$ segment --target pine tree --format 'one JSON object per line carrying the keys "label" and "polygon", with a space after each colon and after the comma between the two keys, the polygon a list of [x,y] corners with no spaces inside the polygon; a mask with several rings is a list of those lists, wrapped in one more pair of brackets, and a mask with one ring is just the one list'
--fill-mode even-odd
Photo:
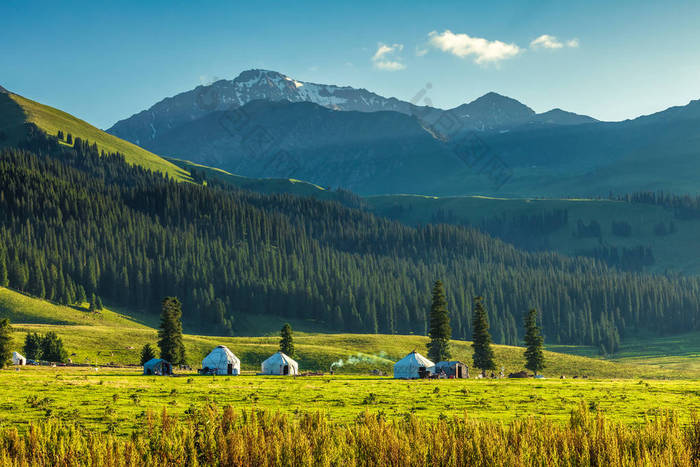
{"label": "pine tree", "polygon": [[87,296],[87,295],[83,286],[79,284],[76,290],[76,295],[75,300],[78,305],[82,305],[84,302],[88,301]]}
{"label": "pine tree", "polygon": [[182,314],[181,302],[175,297],[167,297],[162,300],[160,329],[158,333],[159,337],[158,345],[160,350],[160,358],[166,360],[175,365],[181,365],[186,363],[185,358],[185,350],[182,337],[182,324],[181,320]]}
{"label": "pine tree", "polygon": [[537,313],[536,309],[531,309],[526,316],[525,323],[525,327],[526,331],[525,338],[526,349],[524,354],[526,359],[526,368],[534,372],[535,375],[544,368],[543,344],[544,340],[541,334],[540,328],[537,324]]}
{"label": "pine tree", "polygon": [[156,356],[155,350],[151,344],[149,343],[150,344],[145,344],[143,348],[142,349],[140,357],[140,364],[143,365],[150,360],[157,357]]}
{"label": "pine tree", "polygon": [[432,293],[432,303],[429,317],[430,321],[429,328],[429,336],[431,339],[427,345],[428,351],[428,357],[435,362],[448,360],[451,356],[450,342],[451,332],[449,313],[447,309],[447,303],[442,282],[438,280],[435,282]]}
{"label": "pine tree", "polygon": [[0,319],[0,368],[4,368],[9,362],[12,354],[12,348],[11,350],[12,342],[12,328],[10,324],[10,320],[8,318]]}
{"label": "pine tree", "polygon": [[488,316],[483,304],[483,297],[475,297],[472,324],[473,341],[472,346],[474,350],[473,357],[473,363],[475,367],[481,369],[484,373],[488,370],[495,370],[494,355],[491,345],[492,341],[489,330]]}
{"label": "pine tree", "polygon": [[41,341],[41,349],[42,359],[51,362],[65,362],[68,357],[67,351],[64,348],[62,341],[55,332],[48,332],[43,337]]}
{"label": "pine tree", "polygon": [[7,265],[5,257],[4,252],[0,250],[0,287],[9,287],[9,281]]}
{"label": "pine tree", "polygon": [[103,304],[101,299],[100,296],[97,296],[95,301],[96,309],[98,310],[102,310],[103,308]]}
{"label": "pine tree", "polygon": [[42,338],[36,333],[27,333],[25,339],[23,350],[24,351],[24,355],[27,359],[36,361],[42,359]]}
{"label": "pine tree", "polygon": [[280,340],[280,351],[293,358],[295,354],[293,339],[293,332],[291,327],[287,322],[282,328],[280,332],[281,339]]}

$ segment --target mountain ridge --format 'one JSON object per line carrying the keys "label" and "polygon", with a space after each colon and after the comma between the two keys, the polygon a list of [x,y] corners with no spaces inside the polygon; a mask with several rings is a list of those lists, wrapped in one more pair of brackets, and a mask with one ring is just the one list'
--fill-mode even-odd
{"label": "mountain ridge", "polygon": [[[208,85],[202,85],[161,100],[147,109],[115,123],[107,132],[149,149],[160,133],[174,128],[184,123],[198,119],[213,111],[224,111],[238,108],[254,100],[302,102],[311,102],[334,110],[372,112],[388,110],[419,117],[428,126],[436,125],[445,114],[452,118],[459,113],[459,130],[488,130],[526,123],[528,118],[538,115],[533,110],[514,99],[492,92],[463,105],[446,110],[428,106],[421,106],[392,97],[387,98],[363,88],[300,81],[278,72],[270,70],[253,69],[244,71],[232,80],[219,80]],[[502,103],[512,108],[519,106],[526,108],[526,112],[518,112],[513,116],[499,108]],[[464,118],[464,108],[479,114]],[[549,124],[560,124],[553,120]]]}
{"label": "mountain ridge", "polygon": [[[513,99],[492,93],[441,115],[453,117],[428,125],[420,117],[393,111],[364,112],[354,111],[337,111],[309,102],[254,100],[234,110],[218,110],[160,133],[149,148],[156,153],[224,169],[246,177],[303,179],[321,186],[340,187],[362,195],[400,193],[446,196],[454,195],[545,196],[606,196],[612,191],[618,193],[660,190],[694,194],[700,187],[694,177],[700,136],[700,101],[625,122],[600,122],[558,109],[540,114]],[[459,118],[483,108],[494,110],[483,113],[477,131],[460,125]],[[495,164],[505,169],[508,185],[502,188],[487,169]],[[502,123],[510,120],[512,127],[503,130]],[[550,124],[552,119],[573,124]],[[454,125],[445,131],[444,125]]]}

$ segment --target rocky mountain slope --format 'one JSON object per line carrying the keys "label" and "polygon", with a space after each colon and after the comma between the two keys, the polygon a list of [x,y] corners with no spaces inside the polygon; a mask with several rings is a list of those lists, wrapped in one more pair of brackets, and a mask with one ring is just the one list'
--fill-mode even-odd
{"label": "rocky mountain slope", "polygon": [[493,93],[489,93],[474,101],[446,111],[441,109],[418,105],[391,97],[387,98],[364,89],[299,81],[275,71],[254,69],[243,72],[233,80],[223,80],[166,98],[149,108],[115,124],[107,132],[152,150],[164,133],[216,111],[232,110],[255,100],[302,102],[310,102],[334,110],[367,112],[392,111],[415,116],[421,120],[425,126],[434,127],[441,134],[449,135],[461,131],[502,129],[531,122],[544,122],[555,125],[595,121],[587,116],[584,120],[572,120],[567,113],[547,113],[545,117],[539,116],[531,109],[515,100]]}

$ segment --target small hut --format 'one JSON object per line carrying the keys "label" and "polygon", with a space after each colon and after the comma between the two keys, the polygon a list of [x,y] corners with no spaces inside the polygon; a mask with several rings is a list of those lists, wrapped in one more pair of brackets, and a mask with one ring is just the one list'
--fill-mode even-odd
{"label": "small hut", "polygon": [[240,375],[240,361],[226,346],[220,345],[214,349],[203,359],[202,364],[203,372],[207,374],[226,375]]}
{"label": "small hut", "polygon": [[17,352],[13,352],[12,357],[12,364],[15,365],[19,365],[21,366],[26,365],[26,358]]}
{"label": "small hut", "polygon": [[458,361],[442,361],[437,363],[436,363],[434,367],[429,370],[434,374],[440,376],[444,375],[444,377],[461,379],[464,378],[469,378],[469,373],[468,366],[462,362]]}
{"label": "small hut", "polygon": [[414,350],[402,359],[395,363],[393,368],[394,374],[394,378],[399,379],[412,379],[425,378],[430,376],[430,369],[436,365],[432,362]]}
{"label": "small hut", "polygon": [[263,362],[261,366],[261,374],[266,375],[298,375],[298,363],[293,359],[282,352],[277,352]]}
{"label": "small hut", "polygon": [[171,363],[165,360],[157,358],[153,358],[144,364],[144,370],[143,374],[145,375],[168,376],[172,375],[172,367]]}

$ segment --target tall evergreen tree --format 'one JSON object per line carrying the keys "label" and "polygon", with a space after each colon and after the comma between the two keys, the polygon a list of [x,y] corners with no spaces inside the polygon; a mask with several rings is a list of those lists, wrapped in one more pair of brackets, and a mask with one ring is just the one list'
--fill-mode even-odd
{"label": "tall evergreen tree", "polygon": [[287,322],[282,328],[280,332],[281,339],[280,340],[280,351],[293,358],[295,354],[293,339],[293,332],[291,327]]}
{"label": "tall evergreen tree", "polygon": [[435,283],[432,292],[432,303],[429,318],[429,336],[431,339],[427,345],[428,351],[428,357],[435,362],[447,360],[451,357],[450,340],[451,336],[451,332],[449,313],[447,309],[447,303],[442,282],[438,280]]}
{"label": "tall evergreen tree", "polygon": [[160,329],[158,333],[159,337],[158,345],[160,350],[160,357],[175,365],[185,364],[185,350],[182,335],[182,324],[181,320],[182,314],[181,302],[175,297],[167,297],[162,300],[161,307],[161,320]]}
{"label": "tall evergreen tree", "polygon": [[495,370],[496,368],[494,361],[494,353],[491,347],[492,340],[489,331],[489,325],[487,313],[483,304],[483,297],[478,296],[474,298],[474,307],[472,323],[473,337],[473,341],[472,346],[474,351],[473,356],[473,363],[475,367],[481,369],[484,373],[488,370]]}
{"label": "tall evergreen tree", "polygon": [[0,250],[0,287],[9,287],[9,278],[7,264],[5,256],[4,251]]}
{"label": "tall evergreen tree", "polygon": [[140,358],[140,364],[143,365],[150,360],[154,358],[156,358],[156,354],[155,350],[151,344],[147,343],[148,344],[145,344],[141,351]]}
{"label": "tall evergreen tree", "polygon": [[24,355],[27,359],[32,360],[40,360],[42,357],[41,350],[42,352],[42,340],[38,333],[30,333],[28,332],[25,337],[23,349]]}
{"label": "tall evergreen tree", "polygon": [[68,354],[63,345],[62,341],[55,332],[51,331],[44,335],[41,342],[41,349],[42,359],[51,362],[66,362],[68,358]]}
{"label": "tall evergreen tree", "polygon": [[10,324],[10,320],[8,318],[0,319],[0,368],[4,368],[9,362],[12,354],[12,338],[11,334],[12,332],[12,328]]}
{"label": "tall evergreen tree", "polygon": [[544,368],[543,344],[544,340],[539,327],[537,324],[537,312],[534,308],[529,310],[525,320],[525,327],[526,331],[525,338],[526,349],[524,353],[526,359],[526,363],[525,367],[530,370],[536,375]]}

